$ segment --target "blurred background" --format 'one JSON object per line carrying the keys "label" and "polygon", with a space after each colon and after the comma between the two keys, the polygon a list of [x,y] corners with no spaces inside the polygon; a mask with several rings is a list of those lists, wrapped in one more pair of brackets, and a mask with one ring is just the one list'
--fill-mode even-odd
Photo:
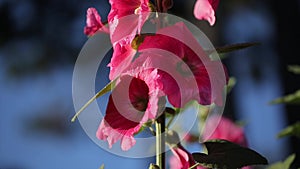
{"label": "blurred background", "polygon": [[[77,57],[87,38],[83,33],[86,11],[87,7],[96,7],[103,19],[111,9],[107,0],[88,1],[54,0],[0,0],[0,109],[1,113],[0,124],[0,169],[84,169],[93,169],[98,168],[104,163],[107,168],[116,168],[120,166],[127,168],[148,168],[148,162],[154,162],[154,158],[142,159],[128,159],[119,157],[104,151],[91,141],[81,128],[78,122],[71,123],[70,119],[75,114],[72,99],[72,71]],[[271,163],[282,159],[293,152],[297,154],[296,160],[292,167],[300,167],[300,141],[296,138],[276,139],[277,133],[286,126],[300,120],[300,106],[276,105],[269,105],[270,101],[285,94],[292,93],[300,88],[300,77],[287,71],[287,65],[300,63],[298,48],[300,37],[298,22],[300,17],[300,1],[292,0],[287,3],[281,1],[237,0],[221,0],[217,13],[217,21],[214,27],[210,27],[207,22],[194,20],[193,14],[193,6],[195,1],[174,0],[174,6],[170,12],[195,23],[209,38],[215,46],[245,42],[261,42],[259,46],[231,53],[224,60],[230,75],[236,77],[238,83],[228,96],[225,115],[235,120],[244,122],[249,146],[267,157]],[[106,78],[98,81],[100,86],[107,82]],[[108,70],[104,65],[102,69]]]}

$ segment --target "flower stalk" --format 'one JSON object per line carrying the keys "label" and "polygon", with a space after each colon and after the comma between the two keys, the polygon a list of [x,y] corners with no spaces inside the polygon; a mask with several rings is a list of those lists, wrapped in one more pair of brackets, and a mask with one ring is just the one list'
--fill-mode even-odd
{"label": "flower stalk", "polygon": [[160,169],[165,169],[165,115],[164,113],[156,120],[155,124],[156,128],[156,165],[158,165]]}

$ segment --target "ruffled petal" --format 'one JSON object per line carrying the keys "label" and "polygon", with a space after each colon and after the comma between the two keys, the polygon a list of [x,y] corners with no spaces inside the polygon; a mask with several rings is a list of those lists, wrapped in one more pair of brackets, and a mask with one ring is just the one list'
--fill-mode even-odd
{"label": "ruffled petal", "polygon": [[[136,142],[133,136],[139,131],[142,125],[150,119],[156,118],[158,112],[163,110],[161,105],[165,105],[165,100],[159,94],[158,89],[153,89],[156,85],[150,84],[155,82],[156,75],[155,70],[144,70],[141,68],[137,69],[138,70],[142,70],[142,71],[131,71],[122,75],[117,82],[116,86],[109,98],[109,101],[107,107],[106,114],[99,127],[96,135],[98,139],[107,140],[110,148],[111,148],[114,143],[121,139],[121,146],[122,150],[126,151],[130,149]],[[150,78],[152,81],[150,82]]]}
{"label": "ruffled petal", "polygon": [[[136,142],[133,135],[138,132],[141,127],[142,123],[145,122],[144,113],[139,109],[146,109],[148,102],[147,100],[149,96],[148,95],[149,90],[146,84],[142,80],[128,76],[124,76],[113,91],[109,98],[106,114],[99,127],[97,133],[97,137],[102,140],[107,139],[110,148],[117,140],[121,140],[121,146],[122,150],[127,150],[131,148]],[[144,106],[144,108],[139,107]],[[143,101],[146,100],[146,102]]]}

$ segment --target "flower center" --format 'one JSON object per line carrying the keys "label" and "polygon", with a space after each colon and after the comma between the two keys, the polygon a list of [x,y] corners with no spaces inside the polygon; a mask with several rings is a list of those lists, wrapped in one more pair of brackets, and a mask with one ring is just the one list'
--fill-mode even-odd
{"label": "flower center", "polygon": [[138,100],[132,103],[135,109],[137,109],[139,111],[143,112],[147,109],[148,103],[148,99],[140,98],[142,99],[136,99]]}
{"label": "flower center", "polygon": [[132,107],[133,107],[140,112],[144,112],[147,108],[148,106],[149,94],[149,89],[147,85],[143,80],[136,78],[132,78],[130,83],[131,83],[129,87],[129,98],[132,105]]}

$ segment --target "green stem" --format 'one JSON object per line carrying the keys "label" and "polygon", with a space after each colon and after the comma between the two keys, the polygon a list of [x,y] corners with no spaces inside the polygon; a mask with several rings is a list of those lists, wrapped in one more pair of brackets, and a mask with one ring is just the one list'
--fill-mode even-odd
{"label": "green stem", "polygon": [[152,135],[155,136],[156,136],[156,132],[150,125],[149,129]]}
{"label": "green stem", "polygon": [[157,164],[160,168],[161,169],[165,169],[165,114],[162,114],[156,121],[155,123],[156,127],[156,166]]}
{"label": "green stem", "polygon": [[169,129],[169,128],[173,121],[175,117],[175,115],[172,115],[170,119],[167,124],[166,128]]}
{"label": "green stem", "polygon": [[196,164],[188,168],[189,169],[193,169],[197,167],[198,165],[199,167],[199,163],[196,163]]}

